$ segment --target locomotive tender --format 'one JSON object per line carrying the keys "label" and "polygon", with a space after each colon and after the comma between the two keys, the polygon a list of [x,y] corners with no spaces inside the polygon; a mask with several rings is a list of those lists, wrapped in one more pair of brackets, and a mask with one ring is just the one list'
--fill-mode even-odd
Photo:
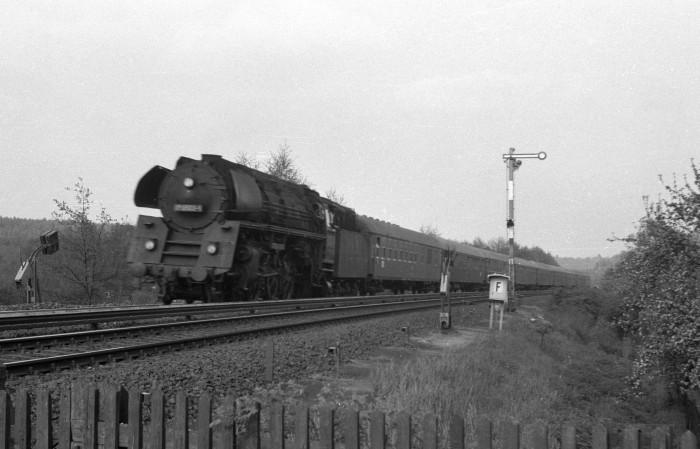
{"label": "locomotive tender", "polygon": [[[197,299],[209,302],[320,296],[331,294],[367,294],[386,289],[420,291],[433,290],[439,283],[442,262],[448,255],[452,255],[451,282],[453,290],[475,290],[485,286],[487,274],[507,272],[508,260],[507,256],[434,237],[371,218],[357,215],[355,211],[322,197],[309,187],[286,181],[214,155],[203,155],[200,161],[181,156],[173,170],[156,165],[142,177],[135,190],[135,206],[160,209],[162,217],[140,215],[127,260],[134,277],[153,279],[158,287],[158,298],[166,304],[178,297],[190,302]],[[522,287],[580,286],[588,284],[589,277],[560,268],[516,258],[516,284]]]}

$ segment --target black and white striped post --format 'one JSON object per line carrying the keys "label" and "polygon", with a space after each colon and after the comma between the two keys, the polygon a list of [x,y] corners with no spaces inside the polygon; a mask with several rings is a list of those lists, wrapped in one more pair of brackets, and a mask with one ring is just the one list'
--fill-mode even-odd
{"label": "black and white striped post", "polygon": [[515,153],[515,148],[510,148],[508,154],[503,154],[502,156],[507,166],[507,230],[509,246],[509,265],[508,269],[509,283],[509,292],[508,311],[511,312],[515,310],[516,301],[515,286],[514,246],[514,173],[522,164],[521,159],[529,158],[542,160],[546,159],[546,152],[532,153]]}

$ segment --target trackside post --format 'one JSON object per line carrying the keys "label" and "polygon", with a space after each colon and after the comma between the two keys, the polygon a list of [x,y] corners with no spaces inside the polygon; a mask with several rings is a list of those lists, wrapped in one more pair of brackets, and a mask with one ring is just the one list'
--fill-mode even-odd
{"label": "trackside post", "polygon": [[501,274],[492,274],[488,276],[489,282],[489,294],[490,312],[489,329],[493,328],[494,309],[500,313],[499,324],[499,331],[503,330],[502,329],[504,310],[508,303],[508,290],[509,276]]}

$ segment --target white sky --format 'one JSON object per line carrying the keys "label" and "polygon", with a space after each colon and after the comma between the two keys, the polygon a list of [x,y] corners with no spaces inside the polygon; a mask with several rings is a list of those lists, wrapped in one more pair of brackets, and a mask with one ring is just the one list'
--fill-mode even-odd
{"label": "white sky", "polygon": [[155,164],[172,168],[178,157],[214,153],[233,159],[238,152],[267,154],[287,139],[300,170],[321,194],[333,186],[358,212],[414,229],[431,223],[448,238],[467,239],[506,236],[506,168],[500,156],[514,146],[519,153],[548,152],[546,161],[526,160],[516,175],[516,242],[540,246],[558,256],[610,256],[624,247],[606,239],[631,233],[644,211],[643,195],[655,198],[664,190],[657,176],[687,175],[700,138],[700,3],[692,1],[438,1],[197,1],[3,1],[0,10],[0,215],[33,218],[48,217],[55,208],[52,199],[72,199],[64,189],[81,178],[111,215],[134,220],[140,212],[133,204],[133,191],[140,177]]}

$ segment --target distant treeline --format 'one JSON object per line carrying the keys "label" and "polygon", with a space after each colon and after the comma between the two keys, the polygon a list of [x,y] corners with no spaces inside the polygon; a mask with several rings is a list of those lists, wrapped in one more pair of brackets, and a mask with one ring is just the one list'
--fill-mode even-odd
{"label": "distant treeline", "polygon": [[[555,266],[559,266],[558,262],[552,254],[537,246],[529,247],[520,245],[514,241],[514,257]],[[476,247],[492,251],[505,255],[509,255],[509,245],[508,240],[503,237],[496,238],[485,241],[479,237],[470,242],[466,241],[462,243]]]}
{"label": "distant treeline", "polygon": [[569,269],[584,272],[590,276],[592,286],[600,286],[601,282],[607,271],[614,267],[616,263],[620,260],[621,254],[609,257],[604,257],[600,255],[593,257],[580,258],[560,257],[556,258],[560,266]]}

